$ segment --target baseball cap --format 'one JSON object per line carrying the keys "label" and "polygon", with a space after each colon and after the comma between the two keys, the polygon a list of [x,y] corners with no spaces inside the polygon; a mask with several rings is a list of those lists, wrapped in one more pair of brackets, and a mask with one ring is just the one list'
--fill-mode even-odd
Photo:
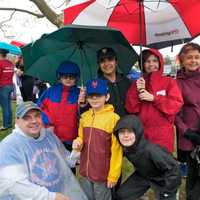
{"label": "baseball cap", "polygon": [[108,47],[106,47],[99,49],[97,52],[97,60],[99,63],[102,59],[109,58],[114,58],[115,57],[116,58],[117,57],[116,53],[112,48]]}
{"label": "baseball cap", "polygon": [[86,94],[89,95],[96,94],[105,95],[109,92],[108,91],[107,81],[102,79],[91,79],[93,80],[89,80],[86,84]]}
{"label": "baseball cap", "polygon": [[41,112],[41,110],[39,106],[31,101],[26,101],[28,102],[23,102],[18,105],[16,109],[16,117],[19,118],[23,118],[27,112],[34,109],[35,110],[37,110]]}
{"label": "baseball cap", "polygon": [[56,71],[57,78],[60,78],[61,75],[73,75],[75,77],[80,77],[80,71],[79,67],[76,63],[69,61],[65,61],[61,63]]}

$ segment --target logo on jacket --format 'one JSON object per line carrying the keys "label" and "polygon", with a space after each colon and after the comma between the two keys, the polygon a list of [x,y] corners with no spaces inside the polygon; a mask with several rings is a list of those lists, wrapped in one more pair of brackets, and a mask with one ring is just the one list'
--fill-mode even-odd
{"label": "logo on jacket", "polygon": [[97,87],[98,83],[97,81],[92,81],[92,87],[95,88]]}
{"label": "logo on jacket", "polygon": [[166,90],[159,90],[161,91],[157,91],[156,94],[158,96],[166,96]]}
{"label": "logo on jacket", "polygon": [[31,180],[35,183],[39,184],[39,185],[47,187],[51,187],[59,183],[61,176],[60,172],[56,169],[58,169],[58,166],[57,166],[59,162],[54,152],[53,152],[49,149],[45,148],[47,149],[41,149],[36,151],[33,156],[31,162],[31,172],[32,172],[31,176]]}

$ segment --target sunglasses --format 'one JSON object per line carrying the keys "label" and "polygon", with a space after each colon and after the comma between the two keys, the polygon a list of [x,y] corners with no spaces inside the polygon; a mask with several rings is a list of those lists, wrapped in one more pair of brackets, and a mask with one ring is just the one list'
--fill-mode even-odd
{"label": "sunglasses", "polygon": [[60,76],[61,78],[73,80],[77,78],[76,77],[74,74],[61,74]]}

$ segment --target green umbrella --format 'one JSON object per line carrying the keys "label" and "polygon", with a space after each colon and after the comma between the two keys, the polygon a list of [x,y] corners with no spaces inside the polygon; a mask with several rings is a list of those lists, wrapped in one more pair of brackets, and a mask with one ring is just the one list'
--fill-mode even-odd
{"label": "green umbrella", "polygon": [[22,48],[22,52],[24,60],[25,68],[25,73],[32,76],[39,78],[41,80],[46,81],[50,83],[55,83],[56,79],[56,70],[60,63],[66,60],[72,61],[78,64],[80,68],[81,72],[81,84],[84,84],[88,79],[95,78],[97,75],[98,66],[96,58],[96,52],[101,48],[105,47],[109,47],[113,48],[116,52],[118,57],[118,70],[126,75],[128,73],[132,66],[138,58],[137,54],[119,30],[111,29],[106,27],[70,25],[59,29],[56,31],[49,34],[45,34],[39,39],[34,42],[27,45]]}

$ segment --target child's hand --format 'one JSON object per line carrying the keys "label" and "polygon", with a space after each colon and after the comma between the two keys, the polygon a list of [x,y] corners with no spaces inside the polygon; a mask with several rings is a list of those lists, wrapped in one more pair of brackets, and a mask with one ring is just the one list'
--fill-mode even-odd
{"label": "child's hand", "polygon": [[118,183],[116,182],[115,182],[107,181],[107,186],[108,188],[112,188]]}
{"label": "child's hand", "polygon": [[83,86],[82,88],[81,86],[79,95],[78,100],[78,104],[85,104],[86,100],[86,90]]}
{"label": "child's hand", "polygon": [[72,147],[74,150],[81,151],[83,145],[81,141],[77,139],[78,140],[74,140],[72,146]]}
{"label": "child's hand", "polygon": [[142,89],[145,89],[145,81],[143,77],[139,78],[136,82],[136,86],[139,93]]}
{"label": "child's hand", "polygon": [[144,89],[142,90],[141,91],[139,95],[139,99],[143,101],[147,101],[152,102],[154,101],[154,95],[153,95],[146,90]]}

